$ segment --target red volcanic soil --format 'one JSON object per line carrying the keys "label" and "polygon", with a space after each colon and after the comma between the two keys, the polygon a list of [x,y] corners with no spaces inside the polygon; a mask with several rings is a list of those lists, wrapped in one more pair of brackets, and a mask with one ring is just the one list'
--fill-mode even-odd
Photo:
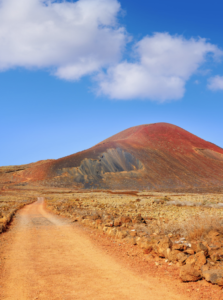
{"label": "red volcanic soil", "polygon": [[177,126],[165,123],[154,123],[156,124],[143,125],[130,128],[119,133],[109,138],[89,149],[63,158],[32,167],[20,172],[20,177],[15,174],[12,179],[18,181],[39,181],[41,184],[53,186],[71,186],[81,188],[130,189],[172,190],[185,189],[223,188],[223,149],[192,134]]}

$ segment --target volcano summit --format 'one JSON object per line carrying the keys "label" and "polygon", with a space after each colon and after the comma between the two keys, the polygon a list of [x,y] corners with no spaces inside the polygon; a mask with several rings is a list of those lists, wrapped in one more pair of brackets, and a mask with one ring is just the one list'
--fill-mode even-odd
{"label": "volcano summit", "polygon": [[27,165],[22,168],[16,168],[0,173],[0,182],[10,181],[12,184],[19,183],[36,183],[49,186],[103,189],[136,189],[163,190],[223,188],[223,149],[192,134],[177,126],[165,123],[157,123],[153,124],[136,126],[123,131],[107,139],[87,150],[65,157],[56,160],[44,161],[33,164]]}

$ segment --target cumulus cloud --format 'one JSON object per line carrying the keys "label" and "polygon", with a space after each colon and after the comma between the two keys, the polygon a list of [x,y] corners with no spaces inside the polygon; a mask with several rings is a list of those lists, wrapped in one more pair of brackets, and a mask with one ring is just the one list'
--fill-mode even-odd
{"label": "cumulus cloud", "polygon": [[216,75],[218,76],[212,77],[210,78],[208,83],[208,87],[209,89],[214,91],[219,90],[223,90],[223,76]]}
{"label": "cumulus cloud", "polygon": [[[35,68],[45,68],[52,74],[62,79],[69,80],[77,80],[86,75],[96,75],[98,92],[115,99],[133,99],[142,98],[163,101],[182,98],[185,91],[185,85],[188,80],[205,61],[208,53],[216,57],[223,53],[214,45],[209,43],[204,39],[186,39],[181,36],[172,36],[167,33],[156,33],[152,36],[145,37],[134,46],[132,61],[124,61],[122,55],[129,37],[125,29],[118,24],[117,17],[121,7],[118,0],[79,0],[70,2],[66,0],[0,0],[0,71],[21,67],[30,69]],[[217,77],[210,80],[209,87],[214,89],[218,80],[222,79]]]}
{"label": "cumulus cloud", "polygon": [[185,85],[187,81],[198,69],[205,60],[208,53],[212,53],[215,57],[219,57],[222,53],[217,46],[209,43],[204,39],[186,39],[181,36],[172,36],[167,33],[156,33],[152,36],[147,36],[137,43],[134,52],[138,59],[134,62],[129,62],[125,61],[109,68],[106,73],[102,73],[97,77],[101,93],[105,94],[111,98],[118,99],[147,98],[160,101],[165,101],[171,99],[179,99],[183,97],[185,90]]}
{"label": "cumulus cloud", "polygon": [[58,77],[70,80],[76,80],[85,75],[97,71],[102,68],[118,62],[126,43],[126,33],[124,29],[118,26],[116,18],[121,6],[117,0],[79,0],[74,2],[47,0],[0,0],[0,70],[5,70],[16,67],[35,68],[50,68]]}

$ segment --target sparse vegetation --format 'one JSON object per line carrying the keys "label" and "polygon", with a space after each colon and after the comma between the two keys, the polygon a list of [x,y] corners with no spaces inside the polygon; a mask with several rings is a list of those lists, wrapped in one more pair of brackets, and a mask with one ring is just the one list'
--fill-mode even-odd
{"label": "sparse vegetation", "polygon": [[33,193],[29,192],[25,192],[27,193],[21,192],[18,196],[18,192],[14,191],[5,191],[1,193],[0,194],[0,233],[4,231],[12,219],[13,216],[17,210],[32,202],[36,201],[36,197],[31,194]]}
{"label": "sparse vegetation", "polygon": [[[215,195],[211,194],[201,195],[196,194],[192,195],[185,194],[167,195],[160,193],[146,194],[148,193],[127,194],[119,193],[113,194],[104,192],[90,193],[83,192],[83,193],[64,194],[62,199],[62,194],[47,195],[46,200],[48,209],[52,210],[56,213],[70,218],[74,221],[78,221],[83,225],[92,227],[100,230],[115,239],[122,239],[127,242],[142,248],[143,252],[148,260],[158,257],[163,258],[170,263],[176,263],[181,269],[180,277],[184,281],[195,281],[204,278],[209,278],[208,272],[215,274],[218,270],[223,268],[223,209],[221,209],[223,201],[223,194]],[[217,284],[223,283],[223,275],[222,281],[218,281]]]}
{"label": "sparse vegetation", "polygon": [[99,230],[111,237],[117,239],[121,239],[127,243],[140,247],[145,255],[145,260],[152,260],[155,258],[164,259],[169,263],[176,263],[182,270],[180,275],[183,281],[197,280],[201,278],[209,278],[208,272],[213,272],[223,268],[223,194],[172,194],[140,192],[96,191],[74,191],[66,189],[37,189],[29,190],[29,187],[20,187],[19,197],[15,190],[5,191],[0,195],[0,224],[3,224],[4,229],[6,225],[11,219],[15,211],[22,206],[35,200],[37,196],[41,196],[45,197],[47,208],[55,213],[69,218],[82,224]]}

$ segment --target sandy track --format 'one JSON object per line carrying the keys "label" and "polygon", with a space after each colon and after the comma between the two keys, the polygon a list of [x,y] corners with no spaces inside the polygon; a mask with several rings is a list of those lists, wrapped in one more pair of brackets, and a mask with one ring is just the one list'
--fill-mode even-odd
{"label": "sandy track", "polygon": [[157,279],[150,277],[146,279],[141,277],[118,263],[114,258],[105,253],[102,249],[93,244],[91,240],[84,234],[75,225],[64,219],[48,213],[44,208],[43,199],[39,198],[37,202],[27,206],[19,211],[11,229],[6,234],[10,243],[6,246],[4,266],[0,276],[0,299],[14,299],[19,300],[46,299],[50,300],[59,299],[98,299],[96,300],[104,299],[108,300],[113,299],[138,299],[143,300],[176,299],[187,300],[186,296],[180,295],[175,295],[171,288]]}

